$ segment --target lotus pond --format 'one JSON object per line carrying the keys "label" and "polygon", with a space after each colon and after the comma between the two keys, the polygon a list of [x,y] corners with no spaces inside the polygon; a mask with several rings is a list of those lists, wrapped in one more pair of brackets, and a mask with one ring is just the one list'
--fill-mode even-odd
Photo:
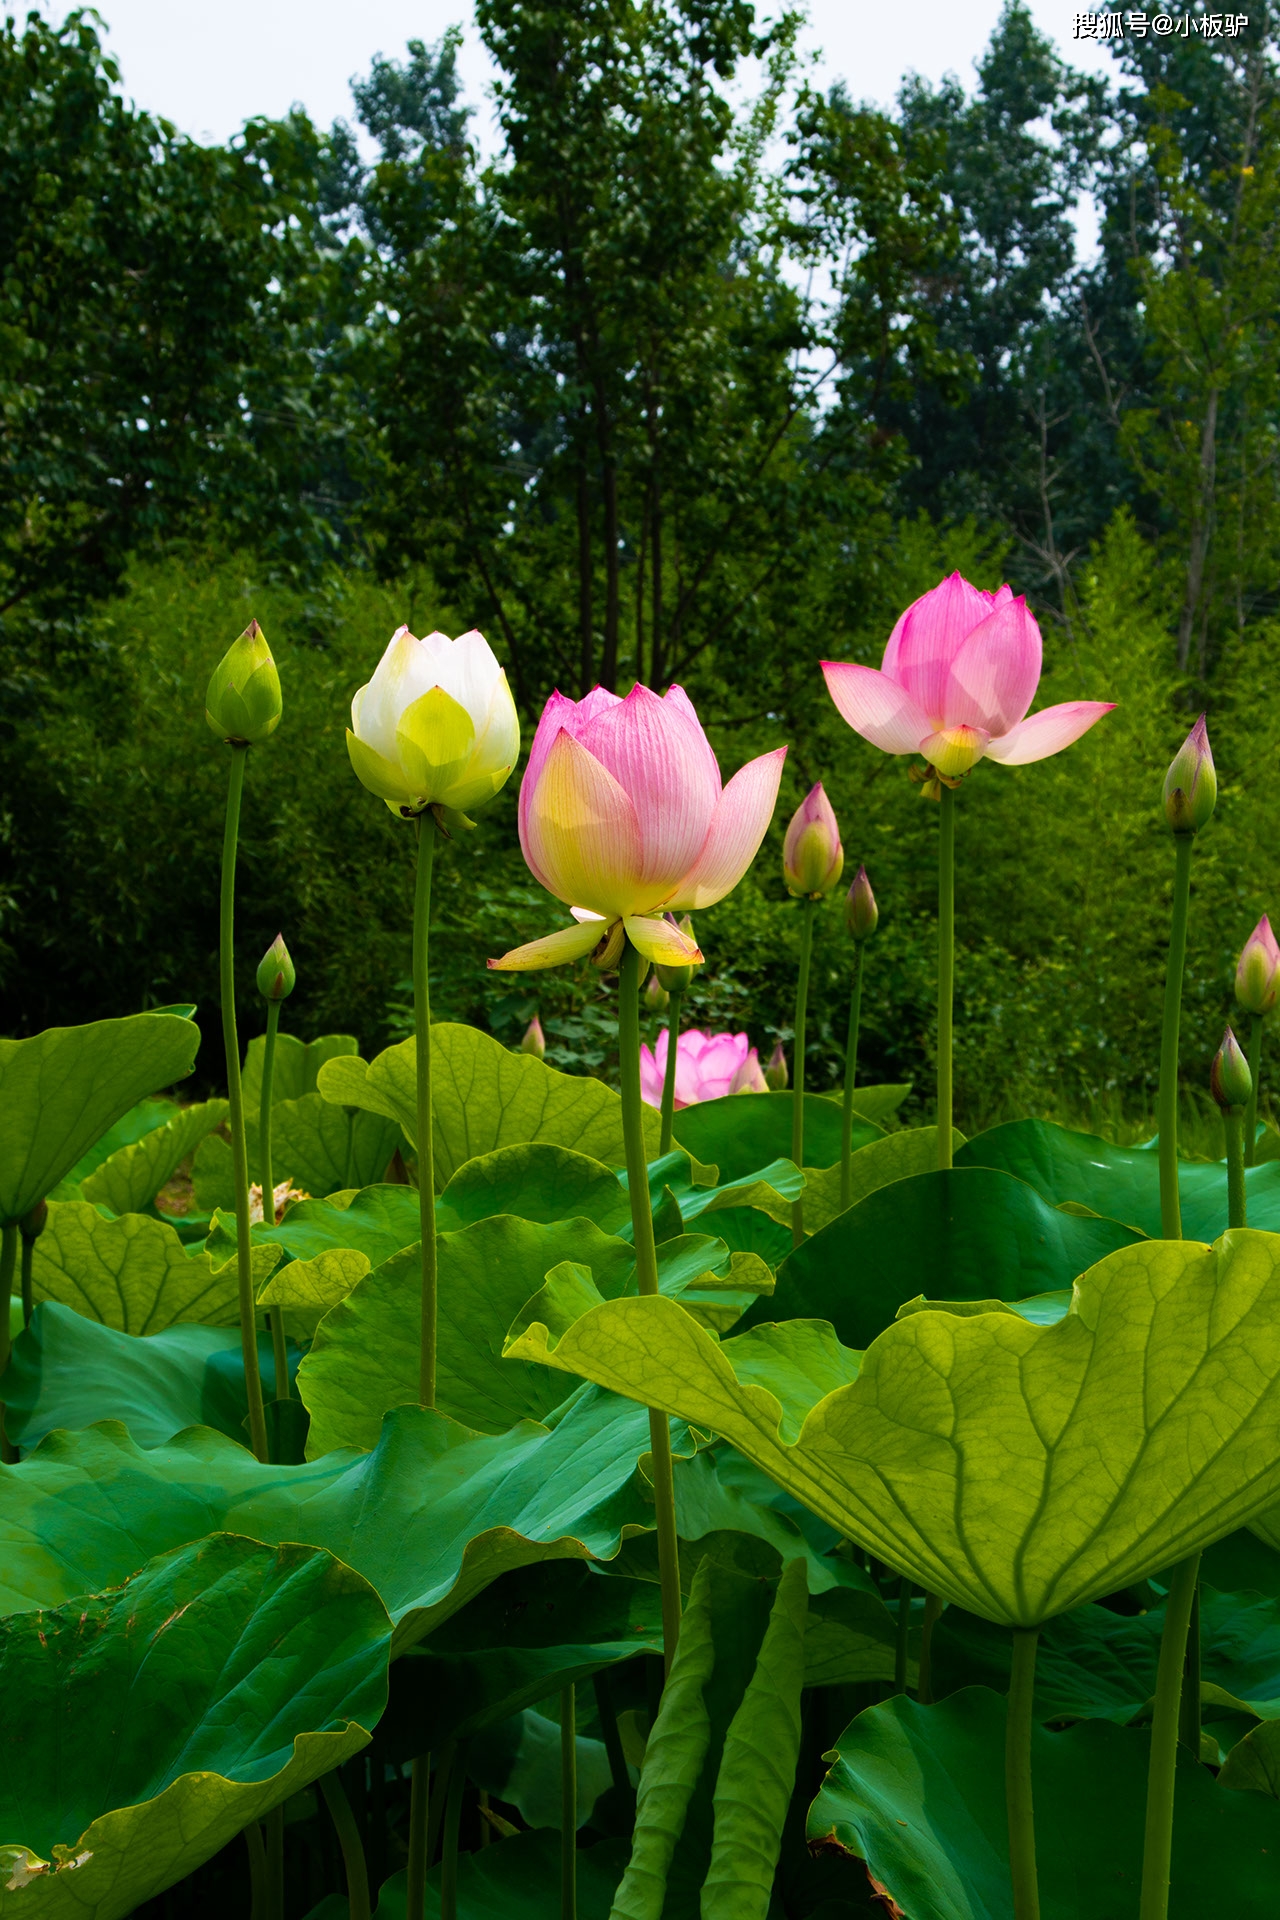
{"label": "lotus pond", "polygon": [[[1280,988],[1280,954],[1266,920],[1242,943],[1234,1019],[1212,1064],[1179,1059],[1179,1008],[1197,835],[1211,826],[1216,785],[1203,719],[1164,779],[1172,885],[1158,1138],[1130,1148],[1027,1117],[966,1140],[952,1125],[951,1044],[957,821],[966,782],[1064,749],[1108,710],[1087,702],[1033,714],[1040,640],[1023,602],[952,579],[903,614],[879,670],[826,663],[829,690],[848,723],[885,752],[910,758],[939,822],[938,1078],[927,1126],[902,1123],[908,1087],[860,1084],[856,1061],[879,908],[861,867],[837,911],[845,849],[820,785],[790,822],[782,867],[803,925],[792,1052],[761,1065],[745,1036],[681,1035],[681,998],[704,953],[689,918],[738,883],[773,819],[784,744],[725,780],[681,690],[548,702],[521,777],[520,836],[531,869],[573,923],[490,963],[502,970],[594,964],[619,1016],[616,1083],[547,1066],[536,1021],[518,1052],[477,1028],[430,1021],[432,864],[467,859],[467,816],[511,776],[521,740],[504,674],[481,636],[397,635],[352,709],[351,767],[417,839],[413,1036],[365,1060],[353,1036],[289,1030],[294,961],[281,938],[257,966],[261,1030],[238,1031],[234,932],[239,799],[254,753],[288,751],[275,663],[254,626],[214,671],[206,706],[229,771],[220,922],[226,1097],[184,1100],[206,1012],[181,1005],[0,1042],[0,1261],[10,1313],[0,1332],[0,1920],[246,1915],[260,1920],[830,1920],[1181,1920],[1274,1914],[1280,1901],[1280,1137],[1266,1121],[1264,1029]],[[843,1094],[806,1093],[805,997],[814,942],[842,943],[851,989]],[[1224,1120],[1225,1160],[1178,1152],[1178,1075],[1210,1085]]]}

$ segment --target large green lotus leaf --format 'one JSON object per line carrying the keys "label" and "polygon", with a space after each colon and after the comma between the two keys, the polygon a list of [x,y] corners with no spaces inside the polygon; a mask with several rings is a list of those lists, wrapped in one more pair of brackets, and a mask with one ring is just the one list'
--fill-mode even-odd
{"label": "large green lotus leaf", "polygon": [[[861,1858],[906,1920],[1012,1920],[1004,1782],[1005,1700],[984,1688],[971,1688],[929,1708],[900,1695],[863,1713],[841,1734],[830,1771],[808,1814],[809,1846],[844,1850]],[[1091,1720],[1059,1733],[1033,1728],[1032,1763],[1042,1920],[1132,1920],[1139,1899],[1149,1741],[1148,1732]],[[1208,1915],[1260,1915],[1274,1911],[1280,1892],[1280,1807],[1259,1793],[1230,1791],[1179,1750],[1169,1920],[1207,1920]]]}
{"label": "large green lotus leaf", "polygon": [[350,1248],[365,1254],[375,1267],[420,1237],[419,1195],[416,1189],[402,1184],[373,1184],[354,1193],[338,1192],[324,1198],[292,1203],[279,1225],[254,1227],[254,1245],[281,1247],[293,1260],[307,1260],[336,1248]]}
{"label": "large green lotus leaf", "polygon": [[589,1219],[610,1235],[631,1224],[629,1193],[611,1168],[575,1150],[542,1142],[501,1148],[463,1163],[436,1201],[437,1230],[445,1233],[502,1213],[545,1224],[569,1218]]}
{"label": "large green lotus leaf", "polygon": [[[937,1127],[931,1126],[896,1131],[861,1148],[851,1161],[851,1188],[848,1206],[852,1207],[877,1190],[898,1181],[937,1170]],[[804,1204],[804,1224],[807,1232],[815,1234],[846,1209],[841,1203],[841,1169],[838,1163],[831,1168],[807,1171]],[[964,1143],[964,1135],[953,1129],[953,1156]]]}
{"label": "large green lotus leaf", "polygon": [[[1053,1326],[1035,1326],[1012,1314],[913,1313],[882,1333],[863,1356],[859,1378],[813,1405],[794,1446],[782,1438],[783,1399],[763,1386],[768,1329],[719,1345],[673,1302],[661,1298],[611,1301],[589,1311],[556,1338],[535,1324],[508,1344],[516,1357],[545,1361],[718,1432],[818,1514],[921,1586],[1000,1624],[1029,1626],[1138,1581],[1238,1527],[1280,1498],[1280,1237],[1239,1230],[1209,1249],[1190,1243],[1139,1242],[1107,1257],[1077,1281],[1071,1312]],[[734,1348],[752,1341],[749,1380],[735,1372]]]}
{"label": "large green lotus leaf", "polygon": [[162,1096],[139,1101],[83,1153],[76,1163],[50,1192],[49,1198],[70,1199],[82,1197],[82,1182],[118,1150],[165,1126],[180,1115],[179,1102],[169,1096]]}
{"label": "large green lotus leaf", "polygon": [[804,1316],[829,1318],[843,1344],[862,1349],[892,1322],[900,1305],[922,1292],[951,1300],[1019,1299],[1030,1294],[1068,1289],[1077,1276],[1115,1249],[1135,1243],[1140,1236],[1113,1221],[1064,1213],[1051,1206],[1026,1182],[994,1169],[925,1172],[879,1188],[793,1251],[779,1268],[774,1296],[749,1310],[747,1325]]}
{"label": "large green lotus leaf", "polygon": [[190,1074],[201,1039],[193,1022],[169,1015],[142,1014],[75,1027],[53,1028],[26,1040],[0,1039],[0,1224],[18,1220],[54,1189],[99,1138],[142,1098]]}
{"label": "large green lotus leaf", "polygon": [[83,1181],[82,1191],[86,1200],[106,1207],[118,1215],[140,1212],[150,1202],[199,1143],[225,1119],[230,1109],[226,1100],[216,1099],[183,1108],[164,1125],[117,1149]]}
{"label": "large green lotus leaf", "polygon": [[236,1268],[233,1260],[215,1268],[210,1253],[202,1248],[190,1254],[172,1224],[137,1212],[108,1220],[87,1202],[49,1203],[47,1225],[33,1247],[32,1274],[34,1299],[58,1302],[106,1326],[134,1335],[151,1335],[177,1322],[196,1322],[215,1327],[239,1322]]}
{"label": "large green lotus leaf", "polygon": [[0,1469],[0,1608],[7,1611],[56,1605],[75,1594],[115,1584],[153,1555],[216,1530],[239,1531],[268,1542],[299,1541],[325,1549],[369,1579],[397,1625],[397,1649],[422,1637],[510,1568],[553,1559],[612,1559],[627,1532],[652,1525],[652,1506],[635,1463],[650,1444],[647,1412],[594,1389],[576,1400],[553,1429],[525,1422],[497,1436],[477,1435],[432,1410],[405,1407],[389,1414],[371,1454],[336,1453],[300,1466],[259,1464],[245,1448],[208,1429],[190,1431],[148,1452],[114,1421],[80,1432],[56,1431],[18,1465]]}
{"label": "large green lotus leaf", "polygon": [[[4,1380],[8,1433],[25,1450],[59,1427],[78,1429],[104,1419],[122,1420],[142,1446],[157,1446],[190,1425],[207,1425],[244,1442],[247,1405],[239,1330],[192,1324],[174,1325],[143,1339],[100,1323],[51,1300],[36,1307],[29,1327],[17,1338]],[[258,1334],[258,1353],[265,1397],[275,1396],[275,1377],[270,1336]]]}
{"label": "large green lotus leaf", "polygon": [[[1124,1724],[1141,1714],[1154,1693],[1164,1609],[1161,1605],[1139,1614],[1123,1615],[1093,1604],[1050,1620],[1041,1631],[1036,1663],[1036,1713],[1043,1722],[1101,1717]],[[1200,1638],[1203,1697],[1210,1710],[1229,1702],[1263,1718],[1280,1718],[1280,1606],[1274,1598],[1254,1592],[1221,1593],[1202,1581],[1200,1592]],[[974,1683],[1008,1691],[1011,1643],[1009,1633],[959,1609],[948,1608],[935,1627],[933,1639],[933,1686],[936,1697]]]}
{"label": "large green lotus leaf", "polygon": [[[465,1161],[501,1147],[537,1141],[568,1147],[612,1167],[625,1163],[620,1097],[602,1083],[587,1077],[562,1074],[526,1054],[509,1051],[490,1036],[468,1026],[440,1023],[431,1026],[435,1178],[440,1192]],[[346,1058],[328,1062],[318,1074],[318,1089],[327,1100],[380,1113],[398,1122],[416,1146],[416,1041],[412,1037],[378,1055],[372,1063]],[[646,1106],[644,1124],[648,1152],[656,1157],[660,1136],[660,1115]]]}
{"label": "large green lotus leaf", "polygon": [[754,1252],[774,1271],[793,1247],[790,1226],[756,1207],[737,1206],[716,1211],[713,1224],[716,1234],[733,1251]]}
{"label": "large green lotus leaf", "polygon": [[401,1139],[399,1125],[384,1116],[356,1109],[337,1108],[314,1091],[294,1099],[272,1102],[272,1170],[275,1183],[289,1177],[296,1188],[311,1195],[324,1196],[339,1191],[364,1188],[382,1179]]}
{"label": "large green lotus leaf", "polygon": [[[1055,1205],[1074,1201],[1112,1219],[1121,1220],[1154,1238],[1161,1235],[1158,1157],[1151,1142],[1140,1148],[1121,1148],[1090,1134],[1075,1132],[1042,1120],[1028,1119],[1002,1125],[970,1139],[957,1157],[957,1165],[1001,1167],[1025,1180]],[[1226,1170],[1223,1162],[1179,1162],[1179,1184],[1184,1238],[1213,1241],[1227,1226]],[[1269,1162],[1245,1170],[1249,1225],[1271,1231],[1280,1230],[1280,1163]]]}
{"label": "large green lotus leaf", "polygon": [[[272,1081],[272,1105],[297,1100],[317,1091],[319,1070],[330,1059],[358,1055],[360,1045],[355,1037],[337,1034],[322,1036],[308,1043],[287,1032],[277,1032]],[[256,1118],[260,1105],[266,1035],[259,1035],[248,1042],[243,1071],[243,1087],[247,1112]]]}
{"label": "large green lotus leaf", "polygon": [[5,1767],[0,1788],[0,1874],[6,1874],[0,1910],[52,1920],[116,1920],[194,1869],[254,1820],[365,1745],[384,1707],[391,1623],[371,1586],[327,1553],[294,1545],[271,1547],[223,1533],[153,1560],[116,1591],[0,1620],[0,1740],[22,1764]]}
{"label": "large green lotus leaf", "polygon": [[[912,1089],[912,1083],[880,1084],[855,1087],[853,1106],[855,1111],[862,1119],[881,1125],[898,1109]],[[843,1088],[822,1095],[843,1108]]]}
{"label": "large green lotus leaf", "polygon": [[[560,1871],[560,1838],[556,1831],[538,1828],[513,1835],[476,1851],[458,1855],[457,1912],[460,1920],[561,1920]],[[629,1842],[615,1838],[578,1851],[576,1871],[577,1920],[609,1920],[614,1894],[628,1857]],[[402,1871],[382,1886],[374,1920],[406,1920],[406,1874]],[[438,1864],[427,1874],[425,1920],[438,1920],[441,1913],[440,1868]],[[345,1898],[334,1896],[333,1920],[345,1920],[348,1910]],[[316,1910],[308,1920],[331,1920],[325,1907]]]}
{"label": "large green lotus leaf", "polygon": [[[717,1164],[722,1182],[739,1180],[790,1154],[794,1095],[789,1091],[755,1096],[733,1095],[684,1107],[674,1115],[673,1132],[676,1142],[701,1162]],[[842,1120],[840,1109],[820,1095],[804,1094],[804,1159],[806,1167],[827,1168],[840,1160]],[[852,1130],[855,1150],[883,1136],[880,1128],[870,1121],[859,1121]]]}
{"label": "large green lotus leaf", "polygon": [[778,1159],[739,1179],[711,1187],[694,1186],[671,1189],[685,1225],[692,1225],[704,1214],[747,1207],[760,1211],[790,1231],[792,1204],[806,1190],[808,1177],[788,1159]]}
{"label": "large green lotus leaf", "polygon": [[1202,1581],[1224,1592],[1255,1591],[1280,1601],[1280,1552],[1259,1537],[1265,1522],[1276,1516],[1274,1510],[1245,1527],[1214,1543],[1202,1555],[1200,1574]]}
{"label": "large green lotus leaf", "polygon": [[[498,1432],[520,1418],[541,1419],[564,1399],[563,1386],[543,1368],[503,1360],[506,1329],[552,1269],[570,1261],[589,1267],[599,1296],[617,1297],[634,1277],[634,1251],[588,1221],[561,1220],[545,1225],[502,1214],[438,1239],[437,1406],[471,1427]],[[300,1370],[299,1389],[311,1415],[308,1453],[314,1458],[334,1447],[375,1445],[383,1414],[393,1406],[415,1403],[419,1395],[421,1260],[418,1246],[403,1250],[364,1278],[326,1317]],[[686,1236],[659,1249],[659,1280],[681,1288],[724,1259],[724,1247],[706,1236]]]}
{"label": "large green lotus leaf", "polygon": [[259,1306],[285,1308],[311,1316],[314,1322],[343,1300],[371,1269],[367,1255],[355,1249],[331,1248],[305,1260],[293,1260],[272,1274],[257,1295]]}

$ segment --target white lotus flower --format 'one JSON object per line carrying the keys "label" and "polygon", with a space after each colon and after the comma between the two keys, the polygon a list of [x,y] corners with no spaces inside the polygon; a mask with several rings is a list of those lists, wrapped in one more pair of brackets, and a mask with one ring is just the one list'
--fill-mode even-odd
{"label": "white lotus flower", "polygon": [[453,640],[438,631],[418,640],[403,625],[391,640],[370,682],[355,694],[346,744],[358,778],[396,813],[414,816],[433,804],[465,812],[483,804],[498,792],[512,771],[519,753],[519,721],[505,673],[484,637],[475,629]]}

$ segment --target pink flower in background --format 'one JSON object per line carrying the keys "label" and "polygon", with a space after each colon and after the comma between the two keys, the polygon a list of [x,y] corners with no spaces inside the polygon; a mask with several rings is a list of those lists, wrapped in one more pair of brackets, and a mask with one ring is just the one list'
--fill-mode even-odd
{"label": "pink flower in background", "polygon": [[1004,584],[993,594],[975,588],[957,572],[913,603],[895,624],[879,670],[852,663],[821,662],[828,689],[845,722],[874,745],[891,754],[920,753],[943,777],[959,778],[985,757],[1010,766],[1042,760],[1072,744],[1115,704],[1080,700],[1056,705],[1026,717],[1042,671],[1041,633],[1024,600]]}
{"label": "pink flower in background", "polygon": [[1270,1011],[1280,994],[1280,952],[1267,915],[1263,915],[1244,946],[1237,965],[1235,985],[1236,996],[1242,1008],[1259,1017]]}
{"label": "pink flower in background", "polygon": [[[768,1091],[756,1049],[750,1046],[748,1034],[711,1034],[692,1029],[681,1033],[678,1040],[674,1104],[677,1109],[730,1094]],[[659,1035],[655,1050],[642,1044],[640,1069],[642,1097],[652,1106],[660,1107],[668,1055],[669,1035],[665,1030]]]}
{"label": "pink flower in background", "polygon": [[664,915],[707,907],[737,886],[758,849],[774,810],[785,747],[748,762],[722,789],[718,763],[687,695],[677,686],[661,697],[639,684],[623,699],[598,687],[579,703],[555,693],[546,704],[531,747],[519,797],[519,833],[527,865],[545,888],[571,908],[580,924],[514,950],[489,966],[519,970],[552,966],[583,957],[612,935],[620,953],[623,934],[651,961],[673,966],[701,961],[700,951]]}

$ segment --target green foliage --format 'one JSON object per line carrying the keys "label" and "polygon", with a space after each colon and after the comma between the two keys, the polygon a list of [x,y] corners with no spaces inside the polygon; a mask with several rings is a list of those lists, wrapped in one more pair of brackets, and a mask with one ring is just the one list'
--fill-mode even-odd
{"label": "green foliage", "polygon": [[224,1326],[238,1321],[235,1269],[225,1258],[217,1265],[205,1248],[189,1254],[171,1223],[134,1212],[122,1218],[106,1218],[91,1204],[50,1202],[46,1225],[33,1250],[32,1273],[34,1299],[58,1302],[103,1325],[131,1335],[152,1335],[178,1322],[197,1322],[207,1326]]}

